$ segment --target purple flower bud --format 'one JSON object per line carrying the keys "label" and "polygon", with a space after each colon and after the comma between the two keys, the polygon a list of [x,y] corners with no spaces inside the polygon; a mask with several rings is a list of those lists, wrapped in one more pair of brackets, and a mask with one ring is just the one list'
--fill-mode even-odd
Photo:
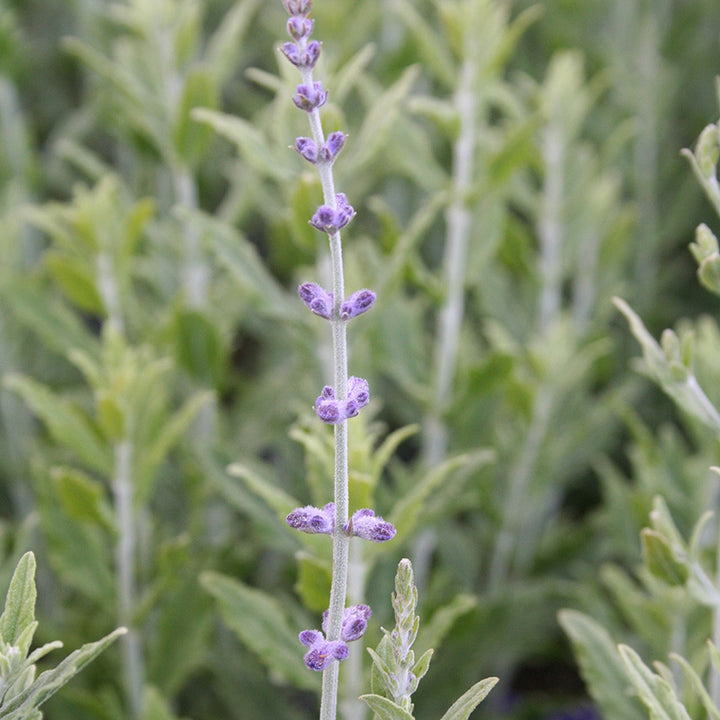
{"label": "purple flower bud", "polygon": [[285,42],[280,49],[280,50],[291,63],[297,67],[301,64],[301,58],[300,49],[296,43],[292,42]]}
{"label": "purple flower bud", "polygon": [[328,292],[318,285],[311,282],[300,284],[298,289],[298,293],[301,299],[314,314],[326,319],[331,319],[333,306],[333,294]]}
{"label": "purple flower bud", "polygon": [[[341,639],[346,642],[350,642],[359,639],[364,633],[367,627],[368,621],[372,614],[370,607],[364,604],[358,604],[345,609],[343,615],[341,634]],[[328,630],[327,623],[329,615],[329,611],[327,610],[323,613],[322,628],[326,634]]]}
{"label": "purple flower bud", "polygon": [[343,527],[346,534],[359,537],[376,542],[384,542],[392,539],[396,533],[395,527],[390,523],[375,515],[373,510],[366,508],[357,511],[353,514],[348,523]]}
{"label": "purple flower bud", "polygon": [[[300,67],[305,68],[314,68],[320,55],[321,46],[319,42],[314,40],[309,42],[307,46],[301,55],[301,63]],[[324,99],[322,105],[325,102]]]}
{"label": "purple flower bud", "polygon": [[337,131],[330,134],[320,150],[320,158],[327,162],[332,162],[336,156],[344,146],[346,137],[342,131]]}
{"label": "purple flower bud", "polygon": [[348,379],[347,387],[348,389],[348,399],[352,399],[357,403],[359,407],[363,407],[369,403],[369,385],[366,379],[352,376]]}
{"label": "purple flower bud", "polygon": [[345,419],[345,415],[343,411],[341,411],[340,404],[335,400],[324,400],[320,397],[318,397],[315,406],[315,411],[318,417],[324,422],[330,424],[336,424],[341,422]]}
{"label": "purple flower bud", "polygon": [[292,15],[287,22],[287,33],[295,40],[300,40],[304,38],[308,38],[312,33],[314,28],[314,20],[298,15]]}
{"label": "purple flower bud", "polygon": [[305,159],[309,162],[313,164],[317,162],[319,155],[316,143],[311,138],[305,137],[296,137],[295,147],[296,151]]}
{"label": "purple flower bud", "polygon": [[342,193],[337,193],[335,197],[336,201],[336,208],[334,209],[326,205],[319,206],[316,212],[309,222],[317,229],[327,233],[331,234],[346,226],[355,215],[355,211],[347,202],[346,196]]}
{"label": "purple flower bud", "polygon": [[299,634],[300,642],[310,649],[304,656],[304,662],[309,669],[317,671],[321,671],[331,664],[332,660],[342,660],[346,658],[348,654],[348,648],[345,642],[341,640],[333,641],[327,641],[321,632],[316,630],[305,630]]}
{"label": "purple flower bud", "polygon": [[[299,84],[296,89],[296,93],[293,99],[294,104],[300,109],[309,112],[324,105],[327,100],[327,93],[322,87],[321,82],[313,82],[312,85],[306,84]],[[302,61],[298,56],[298,63]],[[283,52],[285,52],[285,46],[283,46]],[[291,59],[294,65],[296,63]]]}
{"label": "purple flower bud", "polygon": [[344,410],[344,414],[346,419],[356,417],[359,413],[360,408],[357,402],[353,399],[348,399],[345,403]]}
{"label": "purple flower bud", "polygon": [[312,4],[312,0],[283,0],[283,4],[289,15],[300,15],[305,16],[310,12]]}
{"label": "purple flower bud", "polygon": [[372,291],[368,289],[363,289],[357,291],[351,295],[342,303],[339,314],[341,320],[348,320],[368,311],[372,306],[376,299],[376,294]]}
{"label": "purple flower bud", "polygon": [[327,503],[322,509],[310,505],[293,510],[286,518],[286,522],[290,527],[309,534],[332,534],[334,527],[334,503]]}

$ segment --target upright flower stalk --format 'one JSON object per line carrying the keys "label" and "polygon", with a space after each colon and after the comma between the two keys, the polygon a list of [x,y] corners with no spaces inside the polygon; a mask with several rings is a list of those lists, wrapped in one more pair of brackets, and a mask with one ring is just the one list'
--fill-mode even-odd
{"label": "upright flower stalk", "polygon": [[332,287],[329,291],[312,282],[303,283],[298,290],[300,298],[313,314],[329,322],[331,326],[334,370],[333,385],[325,385],[316,400],[315,410],[320,420],[334,426],[335,463],[334,468],[334,499],[322,508],[308,506],[296,509],[287,516],[287,524],[302,532],[332,535],[332,577],[329,607],[322,620],[322,629],[305,630],[299,634],[300,642],[308,648],[303,661],[309,669],[323,672],[320,720],[334,720],[337,709],[339,662],[348,656],[347,643],[361,638],[372,612],[366,604],[345,608],[347,592],[349,545],[352,535],[378,543],[389,540],[395,535],[395,528],[368,508],[360,509],[350,515],[349,499],[348,446],[347,420],[355,416],[369,401],[369,387],[365,378],[348,377],[347,322],[370,309],[375,301],[375,293],[365,288],[345,297],[341,231],[356,214],[344,194],[336,192],[332,168],[335,159],[345,143],[345,134],[338,130],[325,138],[319,110],[327,102],[328,92],[313,77],[313,71],[320,54],[320,43],[311,39],[315,21],[309,18],[312,0],[282,0],[288,14],[287,31],[292,40],[283,44],[281,52],[300,71],[301,79],[293,98],[294,104],[308,115],[311,137],[297,137],[294,148],[301,156],[318,169],[324,200],[309,221],[311,225],[328,236],[331,263]]}

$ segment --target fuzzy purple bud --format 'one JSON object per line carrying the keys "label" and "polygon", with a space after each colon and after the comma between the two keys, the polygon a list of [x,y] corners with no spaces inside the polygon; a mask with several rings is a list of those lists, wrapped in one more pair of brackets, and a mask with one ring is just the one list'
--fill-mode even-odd
{"label": "fuzzy purple bud", "polygon": [[[312,85],[308,84],[299,84],[296,89],[296,93],[293,98],[294,104],[300,109],[310,112],[324,105],[327,100],[327,91],[323,90],[321,82],[313,82]],[[298,52],[298,62],[302,62],[302,58],[300,58]],[[294,60],[287,58],[295,64]],[[285,46],[283,46],[283,52],[285,52]]]}
{"label": "fuzzy purple bud", "polygon": [[344,320],[348,320],[368,311],[373,305],[376,299],[376,294],[372,291],[368,289],[363,289],[357,291],[349,296],[342,304],[339,313],[340,319]]}
{"label": "fuzzy purple bud", "polygon": [[287,22],[287,33],[296,41],[307,38],[312,34],[314,27],[314,20],[298,15],[292,15]]}
{"label": "fuzzy purple bud", "polygon": [[316,143],[311,138],[305,137],[297,137],[294,148],[304,159],[313,164],[317,163],[319,155]]}
{"label": "fuzzy purple bud", "polygon": [[329,163],[332,162],[343,147],[345,143],[346,135],[341,131],[337,131],[330,134],[325,142],[321,147],[319,155],[322,160]]}
{"label": "fuzzy purple bud", "polygon": [[300,298],[313,313],[325,319],[331,319],[333,306],[333,294],[328,292],[318,285],[311,282],[300,284],[298,292]]}
{"label": "fuzzy purple bud", "polygon": [[317,398],[315,406],[315,411],[318,417],[324,422],[328,424],[336,424],[341,422],[346,418],[344,411],[342,411],[339,403],[335,400],[324,400],[321,396]]}
{"label": "fuzzy purple bud", "polygon": [[375,515],[372,509],[367,508],[356,511],[344,527],[344,531],[349,535],[355,536],[375,542],[383,542],[391,540],[396,535],[396,529],[392,524]]}
{"label": "fuzzy purple bud", "polygon": [[[341,639],[346,642],[350,642],[359,639],[364,633],[367,627],[368,621],[372,614],[370,607],[364,604],[358,604],[345,609],[343,615],[341,633]],[[329,616],[329,612],[327,609],[323,614],[322,629],[326,634],[328,630],[327,623]]]}
{"label": "fuzzy purple bud", "polygon": [[312,0],[283,0],[283,4],[289,15],[298,15],[305,16],[310,12],[312,5]]}
{"label": "fuzzy purple bud", "polygon": [[345,642],[341,640],[333,641],[327,641],[319,630],[305,630],[299,634],[299,641],[310,649],[304,656],[305,665],[310,669],[316,671],[321,671],[331,664],[332,660],[344,660],[348,655],[348,648]]}
{"label": "fuzzy purple bud", "polygon": [[335,197],[336,203],[336,208],[334,209],[326,205],[319,206],[316,212],[309,221],[311,225],[317,229],[327,233],[331,234],[346,226],[355,215],[355,211],[348,203],[344,193],[337,193]]}
{"label": "fuzzy purple bud", "polygon": [[293,510],[286,518],[286,523],[291,527],[297,530],[310,534],[332,534],[334,527],[334,503],[330,502],[321,509],[310,505]]}
{"label": "fuzzy purple bud", "polygon": [[348,378],[347,387],[347,394],[348,398],[353,400],[361,407],[363,407],[369,403],[369,385],[366,379],[352,376]]}

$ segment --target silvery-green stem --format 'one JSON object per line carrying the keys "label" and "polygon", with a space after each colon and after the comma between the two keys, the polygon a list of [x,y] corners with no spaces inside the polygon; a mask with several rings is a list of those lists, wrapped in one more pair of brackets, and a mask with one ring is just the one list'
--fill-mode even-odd
{"label": "silvery-green stem", "polygon": [[562,212],[564,185],[564,146],[561,127],[555,122],[551,121],[545,128],[542,136],[541,147],[545,172],[545,179],[542,196],[541,212],[538,229],[540,254],[539,263],[542,287],[540,296],[539,327],[541,332],[546,331],[557,315],[561,306],[562,280],[563,225]]}
{"label": "silvery-green stem", "polygon": [[[434,358],[433,401],[423,423],[423,460],[426,467],[431,467],[439,463],[447,452],[448,430],[443,418],[451,396],[457,361],[460,331],[464,312],[465,271],[471,214],[467,206],[467,196],[472,184],[476,141],[476,99],[474,89],[477,64],[467,59],[462,65],[454,99],[460,125],[458,138],[453,150],[453,196],[445,215],[447,228],[443,262],[443,283],[445,298],[438,315]],[[415,574],[417,585],[422,586],[426,579],[431,556],[436,544],[435,531],[428,529],[422,533],[415,544]]]}
{"label": "silvery-green stem", "polygon": [[[343,529],[349,518],[348,426],[345,420],[334,425],[335,457],[334,478],[335,528],[332,541],[333,547],[332,579],[326,637],[330,641],[340,640],[343,614],[346,605],[349,546],[350,539]],[[347,393],[347,345],[346,322],[339,320],[339,311],[345,295],[341,237],[340,231],[329,234],[332,287],[334,302],[332,325],[334,385],[335,397],[344,398]],[[335,720],[337,709],[339,662],[333,662],[323,672],[320,714],[320,720]],[[319,164],[318,169],[322,187],[324,204],[336,209],[334,180],[331,165]],[[325,140],[319,110],[315,109],[308,115],[314,143],[320,148]],[[303,82],[312,85],[312,70],[302,71]]]}
{"label": "silvery-green stem", "polygon": [[124,329],[124,324],[120,301],[119,292],[115,278],[114,269],[111,256],[107,250],[101,250],[97,257],[97,277],[98,289],[104,304],[108,320],[113,328],[118,332],[123,333]]}
{"label": "silvery-green stem", "polygon": [[[362,661],[365,654],[364,648],[358,643],[351,643],[349,656],[345,662],[345,668],[341,708],[343,719],[348,720],[363,720],[366,715],[367,706],[357,698],[364,692],[363,681]],[[349,555],[347,601],[348,607],[360,603],[364,600],[367,569],[363,555],[363,542],[351,542]]]}
{"label": "silvery-green stem", "polygon": [[[474,90],[476,64],[467,60],[462,65],[454,100],[460,123],[459,135],[453,150],[453,197],[446,211],[446,222],[447,230],[443,261],[443,286],[445,290],[445,298],[438,316],[434,361],[433,406],[426,417],[423,441],[424,460],[427,466],[435,465],[443,459],[447,449],[447,429],[442,419],[451,392],[456,368],[460,329],[463,321],[465,273],[468,239],[471,220],[471,213],[467,206],[467,196],[472,185],[476,139],[476,100]],[[414,567],[416,579],[418,574],[417,559]]]}
{"label": "silvery-green stem", "polygon": [[[716,551],[716,574],[714,588],[714,594],[716,602],[712,610],[712,643],[716,648],[720,647],[720,531],[718,529]],[[709,689],[710,695],[715,706],[720,708],[720,673],[713,663],[710,663],[709,674]]]}
{"label": "silvery-green stem", "polygon": [[[188,306],[193,309],[203,308],[207,301],[209,277],[209,270],[203,258],[200,235],[197,227],[191,223],[184,222],[182,227],[184,250],[183,283],[185,290]],[[176,202],[186,208],[196,209],[198,205],[196,180],[186,164],[178,164],[172,170],[172,178],[175,198]]]}
{"label": "silvery-green stem", "polygon": [[116,550],[116,571],[118,591],[118,622],[129,629],[121,641],[122,645],[125,689],[130,712],[133,718],[140,718],[144,680],[144,665],[140,638],[133,626],[133,617],[136,601],[135,570],[135,520],[133,508],[133,486],[131,473],[133,450],[132,442],[126,439],[114,444],[114,475],[112,485],[118,535]]}
{"label": "silvery-green stem", "polygon": [[503,504],[500,529],[496,537],[494,550],[490,565],[488,585],[491,591],[499,589],[507,577],[515,541],[516,523],[513,518],[522,517],[518,512],[518,508],[526,497],[532,474],[547,428],[552,409],[552,393],[546,384],[540,388],[534,405],[532,419],[518,460],[512,468],[508,482],[507,492]]}

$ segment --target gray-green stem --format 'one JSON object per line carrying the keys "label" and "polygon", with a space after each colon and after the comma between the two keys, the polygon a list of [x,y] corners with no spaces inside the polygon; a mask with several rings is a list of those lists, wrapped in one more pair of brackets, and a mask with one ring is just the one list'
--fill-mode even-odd
{"label": "gray-green stem", "polygon": [[[335,455],[334,480],[335,525],[332,541],[333,553],[331,589],[327,627],[327,640],[334,641],[340,639],[347,592],[349,540],[343,529],[349,517],[348,429],[346,420],[334,425]],[[339,311],[345,295],[341,237],[340,231],[329,234],[332,283],[334,303],[331,323],[333,346],[334,389],[337,398],[344,399],[347,393],[347,344],[346,323],[339,319]],[[334,720],[337,712],[339,663],[334,661],[323,672],[320,714],[320,720]],[[318,170],[322,187],[324,204],[336,209],[334,180],[331,165],[318,163]],[[319,110],[315,109],[308,116],[314,141],[319,149],[325,141]],[[301,72],[304,84],[312,85],[312,71],[308,69]]]}
{"label": "gray-green stem", "polygon": [[133,446],[130,440],[124,439],[114,445],[114,475],[112,485],[118,534],[118,540],[116,548],[116,571],[118,590],[118,623],[128,628],[128,632],[122,639],[122,646],[125,690],[130,713],[133,718],[139,718],[141,713],[142,695],[144,680],[144,665],[140,638],[133,626],[133,618],[136,601],[135,570],[135,520],[133,508],[133,496],[132,469]]}

